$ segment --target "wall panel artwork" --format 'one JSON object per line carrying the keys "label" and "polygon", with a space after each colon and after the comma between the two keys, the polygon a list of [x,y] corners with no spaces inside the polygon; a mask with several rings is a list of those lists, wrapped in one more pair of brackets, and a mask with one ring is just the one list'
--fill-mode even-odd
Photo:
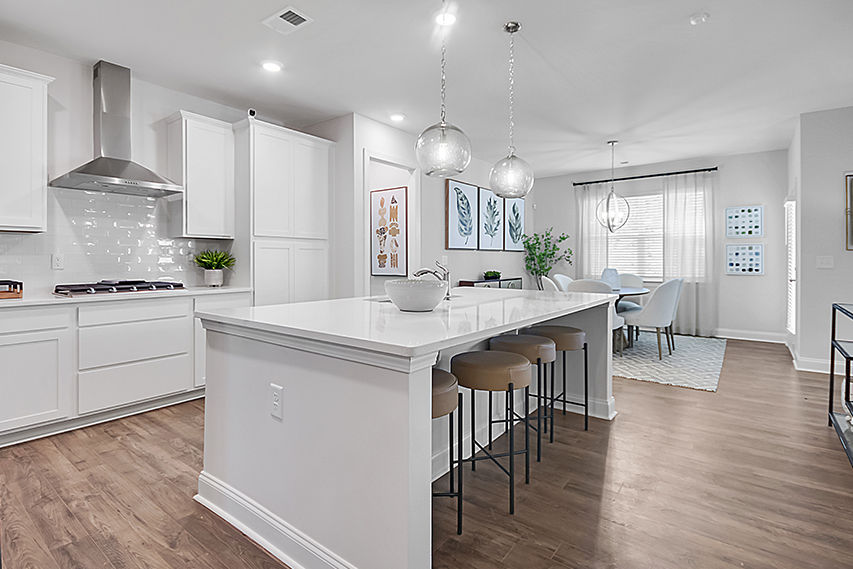
{"label": "wall panel artwork", "polygon": [[524,251],[523,239],[525,230],[525,200],[522,198],[505,199],[505,222],[504,251]]}
{"label": "wall panel artwork", "polygon": [[477,219],[479,198],[478,187],[448,179],[446,183],[446,206],[445,210],[446,232],[445,249],[455,249],[476,250],[478,245]]}
{"label": "wall panel artwork", "polygon": [[499,197],[490,190],[485,188],[479,188],[479,221],[478,225],[479,237],[479,250],[503,250],[504,246],[504,199]]}
{"label": "wall panel artwork", "polygon": [[407,187],[392,188],[370,191],[371,225],[371,275],[378,276],[407,276],[408,269],[407,246],[408,223],[407,212]]}
{"label": "wall panel artwork", "polygon": [[764,274],[764,246],[761,244],[738,244],[738,245],[726,245],[726,274],[733,275],[755,276]]}
{"label": "wall panel artwork", "polygon": [[760,237],[764,235],[763,214],[763,206],[758,205],[756,206],[745,206],[729,207],[725,209],[726,217],[726,238],[751,238]]}

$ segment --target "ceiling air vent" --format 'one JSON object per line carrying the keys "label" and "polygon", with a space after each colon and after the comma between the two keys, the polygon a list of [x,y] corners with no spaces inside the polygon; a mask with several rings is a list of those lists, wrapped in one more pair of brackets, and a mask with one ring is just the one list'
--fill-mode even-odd
{"label": "ceiling air vent", "polygon": [[292,7],[288,7],[280,10],[263,20],[263,24],[282,34],[290,34],[298,28],[303,27],[314,20],[297,11]]}

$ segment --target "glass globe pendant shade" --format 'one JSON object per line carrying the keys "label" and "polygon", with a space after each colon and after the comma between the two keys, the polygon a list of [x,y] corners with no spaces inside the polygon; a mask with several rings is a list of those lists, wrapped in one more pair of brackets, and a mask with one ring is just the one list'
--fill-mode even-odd
{"label": "glass globe pendant shade", "polygon": [[630,213],[630,206],[625,198],[617,194],[612,188],[607,196],[598,203],[596,210],[596,217],[599,223],[611,232],[614,232],[621,228],[628,220]]}
{"label": "glass globe pendant shade", "polygon": [[417,161],[423,173],[428,176],[444,178],[460,174],[467,168],[471,160],[471,142],[461,129],[449,123],[442,121],[425,129],[418,138],[415,147]]}
{"label": "glass globe pendant shade", "polygon": [[507,198],[523,198],[531,191],[534,181],[534,173],[532,167],[525,161],[512,153],[497,162],[492,168],[490,174],[490,188],[497,196]]}

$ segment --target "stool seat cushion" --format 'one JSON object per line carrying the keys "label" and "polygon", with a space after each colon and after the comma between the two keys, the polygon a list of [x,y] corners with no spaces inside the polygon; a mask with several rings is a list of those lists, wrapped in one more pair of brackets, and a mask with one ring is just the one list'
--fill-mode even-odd
{"label": "stool seat cushion", "polygon": [[446,371],[436,368],[432,368],[432,417],[436,418],[444,416],[454,411],[458,405],[458,381],[454,375]]}
{"label": "stool seat cushion", "polygon": [[517,335],[504,335],[495,337],[490,339],[490,349],[495,350],[517,353],[528,358],[531,364],[536,364],[538,359],[543,363],[549,363],[555,361],[556,357],[556,349],[555,342],[548,337],[526,334],[519,334]]}
{"label": "stool seat cushion", "polygon": [[451,360],[451,371],[457,378],[461,386],[477,390],[496,391],[506,391],[512,382],[514,389],[521,389],[529,386],[531,381],[531,367],[528,358],[516,353],[490,350],[467,352],[455,355]]}
{"label": "stool seat cushion", "polygon": [[574,327],[558,325],[543,325],[532,327],[524,330],[525,333],[533,334],[549,338],[556,343],[556,350],[561,351],[569,351],[582,350],[586,340],[584,331]]}

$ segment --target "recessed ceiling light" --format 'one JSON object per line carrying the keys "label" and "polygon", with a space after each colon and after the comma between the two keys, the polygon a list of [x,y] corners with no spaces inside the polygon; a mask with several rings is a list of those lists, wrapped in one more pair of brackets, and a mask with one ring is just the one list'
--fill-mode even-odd
{"label": "recessed ceiling light", "polygon": [[693,26],[695,26],[706,23],[710,20],[710,14],[706,12],[702,11],[703,12],[698,12],[691,15],[689,19],[689,23]]}
{"label": "recessed ceiling light", "polygon": [[445,11],[443,11],[437,15],[435,20],[438,25],[446,27],[451,26],[456,22],[456,18],[455,14]]}
{"label": "recessed ceiling light", "polygon": [[390,119],[395,122],[401,122],[406,119],[406,115],[402,113],[393,113],[390,115]]}
{"label": "recessed ceiling light", "polygon": [[268,60],[261,63],[261,65],[264,70],[268,72],[275,73],[282,71],[283,66],[279,61]]}

